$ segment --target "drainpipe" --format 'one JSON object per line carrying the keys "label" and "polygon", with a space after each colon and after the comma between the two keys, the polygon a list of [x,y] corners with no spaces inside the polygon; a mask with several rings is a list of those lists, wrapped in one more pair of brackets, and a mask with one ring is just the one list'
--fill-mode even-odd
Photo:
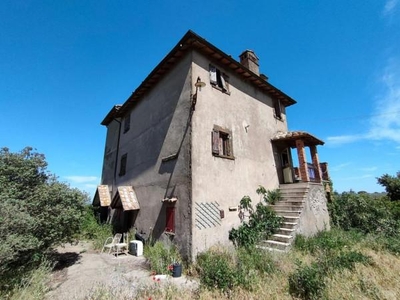
{"label": "drainpipe", "polygon": [[114,188],[116,185],[117,168],[118,164],[119,146],[120,142],[121,130],[121,121],[118,120],[114,118],[113,120],[117,122],[119,124],[118,133],[117,145],[116,152],[116,158],[114,168],[113,185],[113,195],[114,193]]}

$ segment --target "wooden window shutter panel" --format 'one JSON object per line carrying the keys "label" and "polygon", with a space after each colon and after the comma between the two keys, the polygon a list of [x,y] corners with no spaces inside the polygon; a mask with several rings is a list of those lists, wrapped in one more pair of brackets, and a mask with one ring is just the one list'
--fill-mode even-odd
{"label": "wooden window shutter panel", "polygon": [[231,135],[229,135],[226,142],[226,151],[227,156],[232,156],[232,144]]}
{"label": "wooden window shutter panel", "polygon": [[175,208],[173,207],[167,207],[166,210],[166,231],[171,232],[175,232]]}
{"label": "wooden window shutter panel", "polygon": [[216,86],[217,82],[217,70],[215,66],[211,65],[209,67],[210,78],[210,82],[211,84],[215,84]]}
{"label": "wooden window shutter panel", "polygon": [[219,143],[219,132],[215,130],[213,130],[212,133],[212,153],[216,155],[219,155],[219,148],[220,150]]}

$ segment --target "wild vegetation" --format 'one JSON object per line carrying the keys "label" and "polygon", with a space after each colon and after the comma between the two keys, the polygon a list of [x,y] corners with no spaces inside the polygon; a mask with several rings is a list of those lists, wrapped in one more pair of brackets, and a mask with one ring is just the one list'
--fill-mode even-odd
{"label": "wild vegetation", "polygon": [[254,247],[260,240],[267,239],[279,228],[282,221],[282,218],[275,213],[268,204],[273,204],[280,200],[281,196],[279,190],[267,191],[264,187],[260,186],[256,192],[262,197],[262,201],[258,202],[253,209],[251,197],[245,196],[240,200],[240,204],[239,206],[242,223],[237,229],[234,228],[229,231],[229,238],[236,247]]}
{"label": "wild vegetation", "polygon": [[[194,264],[183,264],[187,276],[200,279],[200,289],[192,291],[183,291],[171,285],[142,287],[137,290],[136,299],[213,299],[217,298],[236,299],[257,299],[261,298],[285,299],[400,299],[398,279],[400,272],[400,202],[396,195],[396,183],[398,178],[384,175],[377,180],[388,190],[388,197],[373,197],[365,193],[336,193],[329,205],[332,230],[323,231],[311,238],[297,235],[292,249],[286,253],[267,252],[256,247],[258,240],[272,234],[281,221],[269,208],[269,204],[279,200],[279,191],[267,191],[261,187],[257,191],[263,200],[253,208],[250,197],[244,197],[240,203],[245,218],[240,226],[230,232],[233,247],[216,246],[199,255]],[[0,151],[0,234],[2,241],[0,248],[0,282],[1,286],[0,299],[42,299],[49,288],[47,282],[54,263],[51,259],[51,250],[60,243],[81,239],[91,240],[97,248],[101,248],[102,243],[111,233],[110,225],[98,225],[93,209],[85,205],[86,195],[58,181],[55,176],[48,172],[45,157],[29,148],[14,154],[5,148]],[[169,274],[171,263],[181,260],[176,247],[150,242],[145,249],[145,254],[150,263],[150,272]],[[122,291],[110,291],[102,287],[86,299],[111,299],[116,295],[121,299],[127,299]]]}

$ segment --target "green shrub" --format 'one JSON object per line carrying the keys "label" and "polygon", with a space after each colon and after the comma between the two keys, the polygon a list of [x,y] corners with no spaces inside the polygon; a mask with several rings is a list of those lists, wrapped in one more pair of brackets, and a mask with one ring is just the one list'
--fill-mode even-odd
{"label": "green shrub", "polygon": [[324,291],[326,285],[325,278],[325,273],[321,270],[315,262],[309,266],[298,265],[296,271],[289,276],[289,292],[292,296],[297,297],[303,299],[320,299]]}
{"label": "green shrub", "polygon": [[339,271],[344,269],[353,270],[355,266],[356,263],[360,263],[365,265],[370,264],[372,264],[372,259],[368,256],[365,255],[358,251],[345,251],[340,253],[335,257],[329,260],[328,265],[329,263],[329,269],[332,270],[339,270]]}
{"label": "green shrub", "polygon": [[349,247],[362,240],[363,236],[360,232],[352,230],[348,232],[334,228],[329,231],[322,231],[318,232],[315,236],[308,238],[300,234],[296,235],[293,245],[295,249],[299,250],[303,252],[314,254],[320,251],[328,251],[339,250],[345,247]]}
{"label": "green shrub", "polygon": [[344,193],[340,195],[336,195],[335,200],[328,204],[329,211],[332,224],[345,230],[356,229],[366,233],[377,233],[389,236],[394,236],[399,235],[400,229],[400,221],[398,223],[399,205],[389,201],[385,198],[379,199],[375,199],[366,194]]}
{"label": "green shrub", "polygon": [[28,147],[17,153],[12,153],[6,148],[0,149],[0,238],[1,242],[0,249],[0,289],[9,289],[15,286],[23,275],[39,265],[45,253],[49,251],[54,247],[65,242],[71,242],[79,231],[84,208],[84,204],[87,199],[87,195],[79,190],[70,188],[67,184],[59,182],[56,177],[47,171],[47,163],[43,154],[36,153],[32,148]]}
{"label": "green shrub", "polygon": [[92,241],[94,249],[102,249],[104,243],[108,237],[112,236],[112,224],[99,224],[98,220],[96,219],[93,206],[89,205],[85,207],[85,211],[81,223],[81,228],[79,236],[79,239],[89,240]]}
{"label": "green shrub", "polygon": [[203,285],[210,289],[218,289],[224,292],[228,292],[233,289],[236,284],[236,268],[231,254],[223,250],[217,251],[213,250],[209,250],[209,251],[199,254],[197,258],[197,265],[199,269],[200,281]]}
{"label": "green shrub", "polygon": [[150,264],[150,268],[154,274],[170,274],[171,270],[170,266],[174,263],[179,262],[177,263],[182,263],[181,257],[178,250],[175,245],[170,245],[167,247],[161,242],[155,242],[154,245],[145,244],[144,255]]}
{"label": "green shrub", "polygon": [[236,247],[251,247],[258,243],[261,239],[266,239],[276,232],[276,231],[281,225],[283,218],[277,215],[268,205],[270,195],[274,195],[274,201],[278,199],[279,191],[270,192],[261,187],[257,191],[258,194],[262,194],[264,202],[257,203],[255,209],[252,206],[250,197],[246,196],[241,199],[240,204],[240,208],[242,216],[244,216],[246,212],[249,216],[248,221],[242,223],[237,229],[233,228],[229,231],[229,238]]}

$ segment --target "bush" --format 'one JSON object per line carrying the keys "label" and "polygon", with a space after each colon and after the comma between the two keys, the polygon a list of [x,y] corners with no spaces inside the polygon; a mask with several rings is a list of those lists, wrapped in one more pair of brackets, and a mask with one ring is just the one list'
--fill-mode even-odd
{"label": "bush", "polygon": [[175,263],[182,263],[181,257],[178,250],[175,245],[170,245],[167,247],[161,242],[155,242],[154,245],[145,244],[144,255],[150,264],[150,268],[154,274],[167,274],[171,273],[171,265]]}
{"label": "bush", "polygon": [[6,148],[0,149],[0,262],[0,288],[10,288],[19,282],[20,278],[31,269],[39,265],[44,254],[60,243],[71,241],[80,229],[82,216],[87,195],[62,183],[58,182],[55,176],[47,172],[47,164],[43,155],[35,152],[28,146],[19,153],[12,153]]}
{"label": "bush", "polygon": [[294,241],[293,245],[295,249],[308,253],[315,254],[321,251],[328,251],[339,250],[345,247],[349,247],[362,240],[362,234],[359,232],[354,230],[346,232],[345,231],[333,228],[329,231],[322,231],[318,232],[315,236],[307,238],[301,234],[297,234]]}
{"label": "bush", "polygon": [[303,299],[320,299],[324,290],[326,285],[324,272],[320,269],[316,263],[314,263],[309,266],[298,265],[295,272],[289,276],[289,293],[293,296]]}
{"label": "bush", "polygon": [[260,186],[257,190],[257,194],[262,194],[264,202],[257,203],[254,211],[252,206],[250,197],[246,196],[241,199],[240,204],[240,212],[244,220],[244,214],[249,213],[249,218],[247,222],[243,222],[237,229],[234,228],[229,231],[229,238],[236,247],[252,247],[262,239],[266,239],[276,232],[276,231],[281,225],[283,218],[277,215],[268,205],[271,202],[277,201],[280,197],[279,191],[271,192]]}
{"label": "bush", "polygon": [[335,201],[328,204],[331,220],[334,225],[345,230],[356,229],[366,233],[377,233],[389,236],[395,236],[399,234],[400,230],[400,223],[397,218],[399,213],[399,206],[385,199],[374,199],[366,194],[344,193],[335,197]]}
{"label": "bush", "polygon": [[197,265],[199,268],[200,280],[201,284],[205,285],[208,289],[218,289],[224,292],[228,292],[233,289],[236,284],[236,268],[233,260],[231,254],[223,250],[215,251],[217,250],[210,250],[200,254],[197,258]]}
{"label": "bush", "polygon": [[85,208],[84,214],[81,221],[81,228],[80,232],[79,239],[87,239],[92,241],[94,249],[102,249],[104,243],[108,237],[112,236],[112,224],[99,224],[99,223],[95,216],[95,208],[88,204]]}

